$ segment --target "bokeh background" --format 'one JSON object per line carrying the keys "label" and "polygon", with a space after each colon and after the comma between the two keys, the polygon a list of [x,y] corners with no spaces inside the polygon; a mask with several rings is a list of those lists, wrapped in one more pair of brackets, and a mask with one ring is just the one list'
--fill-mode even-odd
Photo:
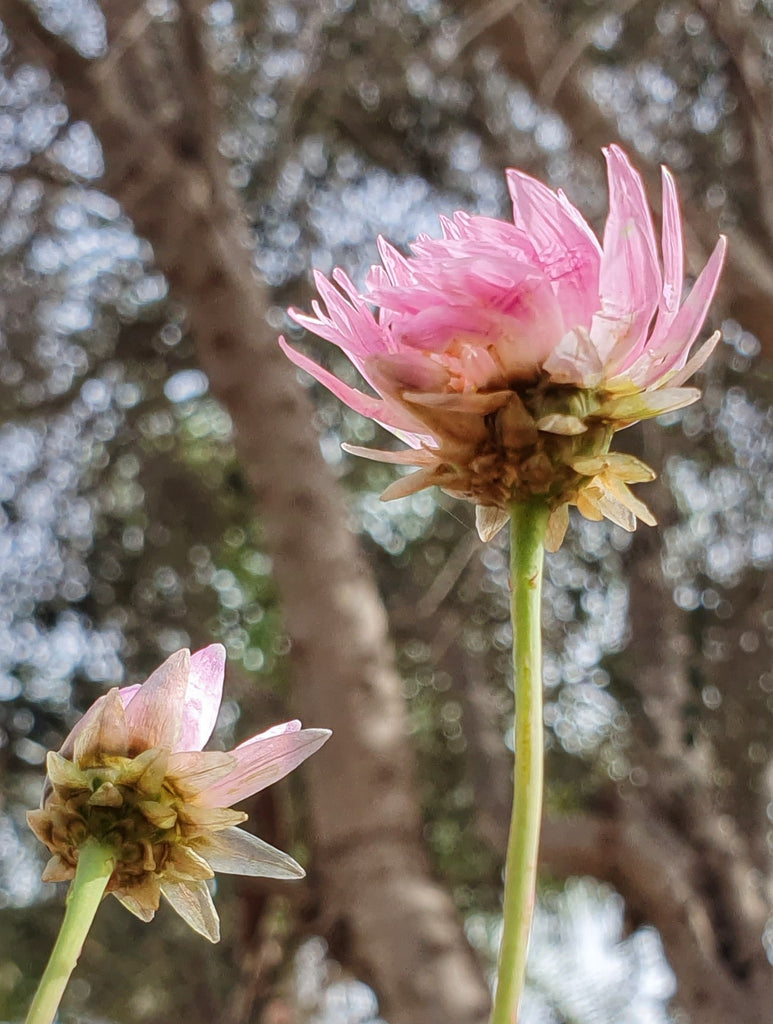
{"label": "bokeh background", "polygon": [[56,748],[77,716],[109,685],[138,681],[176,648],[222,641],[229,651],[226,697],[213,743],[222,747],[290,716],[334,729],[334,740],[300,772],[250,802],[252,828],[308,865],[305,883],[218,879],[224,941],[212,948],[166,910],[146,927],[106,900],[62,1009],[62,1022],[284,1024],[484,1024],[498,924],[502,861],[509,815],[511,718],[506,537],[481,545],[469,507],[433,492],[382,505],[376,497],[397,471],[345,456],[339,442],[373,443],[377,430],[291,368],[275,348],[281,331],[343,375],[349,365],[287,321],[285,307],[310,303],[312,269],[340,265],[361,282],[381,232],[401,247],[456,209],[508,217],[503,168],[516,165],[563,189],[599,229],[607,206],[601,145],[619,140],[642,171],[658,218],[660,162],[676,173],[685,212],[689,270],[698,272],[720,230],[730,235],[730,261],[710,326],[723,328],[721,349],[701,377],[702,403],[629,433],[626,444],[661,472],[642,492],[662,524],[630,536],[606,523],[573,522],[566,545],[548,560],[544,615],[548,788],[541,885],[522,1024],[763,1024],[773,1004],[771,872],[773,665],[773,468],[773,4],[768,0],[97,0],[0,0],[0,1019],[21,1021],[62,915],[63,889],[38,882],[45,854],[25,828],[24,810],[38,804],[46,749]]}

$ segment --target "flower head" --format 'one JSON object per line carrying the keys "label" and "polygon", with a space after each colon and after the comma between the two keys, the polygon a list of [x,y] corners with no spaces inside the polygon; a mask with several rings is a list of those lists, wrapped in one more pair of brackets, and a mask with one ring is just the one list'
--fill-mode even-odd
{"label": "flower head", "polygon": [[510,502],[541,498],[553,509],[549,539],[553,547],[560,545],[570,503],[591,519],[606,517],[632,531],[638,518],[654,523],[646,507],[631,494],[627,484],[653,478],[653,472],[632,457],[606,458],[614,432],[637,421],[691,404],[700,392],[682,385],[706,360],[719,339],[717,332],[689,359],[716,287],[725,255],[725,238],[720,239],[684,303],[683,236],[674,178],[663,168],[663,209],[660,253],[641,178],[618,146],[606,150],[610,199],[603,245],[565,195],[514,169],[506,172],[515,215],[512,223],[457,212],[452,219],[441,218],[442,238],[419,237],[406,258],[381,238],[378,242],[382,265],[372,267],[362,294],[341,269],[314,278],[326,308],[314,301],[312,315],[290,310],[297,322],[341,348],[379,397],[354,389],[280,339],[287,355],[353,409],[378,422],[410,446],[403,451],[347,450],[376,460],[420,467],[394,483],[381,495],[385,501],[434,485],[477,504],[478,528],[485,540],[507,521]]}
{"label": "flower head", "polygon": [[191,655],[187,649],[173,654],[141,685],[113,689],[98,699],[76,724],[58,753],[49,753],[41,809],[28,813],[29,825],[52,854],[42,876],[46,882],[72,879],[80,849],[87,840],[96,840],[113,851],[116,865],[107,888],[125,907],[145,922],[153,918],[162,894],[192,928],[214,942],[219,940],[219,921],[206,882],[215,872],[294,879],[304,877],[303,869],[290,857],[237,826],[248,816],[230,807],[288,774],[327,740],[331,733],[324,729],[302,729],[298,720],[277,726],[244,742],[229,752],[202,752],[214,728],[221,700],[226,650],[217,643]]}

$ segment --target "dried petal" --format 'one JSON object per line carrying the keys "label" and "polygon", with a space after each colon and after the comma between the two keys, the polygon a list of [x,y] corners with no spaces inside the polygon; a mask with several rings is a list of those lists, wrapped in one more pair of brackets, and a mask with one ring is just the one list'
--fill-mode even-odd
{"label": "dried petal", "polygon": [[551,514],[548,520],[545,539],[545,547],[548,552],[554,552],[558,550],[563,542],[569,523],[569,508],[568,503],[564,503],[556,508]]}
{"label": "dried petal", "polygon": [[172,807],[153,800],[140,800],[137,805],[139,811],[149,822],[161,829],[168,829],[173,827],[177,820],[177,811]]}
{"label": "dried petal", "polygon": [[222,807],[206,806],[198,806],[188,803],[181,806],[178,811],[179,821],[184,824],[186,835],[192,837],[203,835],[209,832],[216,832],[228,827],[240,824],[247,819],[247,814]]}
{"label": "dried petal", "polygon": [[75,868],[64,860],[58,855],[54,855],[47,863],[42,873],[41,880],[45,882],[51,882],[70,881],[74,876],[75,872]]}
{"label": "dried petal", "polygon": [[509,522],[510,516],[509,512],[496,507],[476,505],[476,526],[480,539],[485,543],[489,541]]}
{"label": "dried petal", "polygon": [[142,877],[140,881],[128,888],[118,888],[113,890],[113,894],[125,908],[141,920],[146,923],[152,920],[159,906],[161,888],[158,880],[155,875],[151,874]]}
{"label": "dried petal", "polygon": [[214,868],[198,853],[193,849],[179,844],[171,847],[169,859],[165,871],[165,877],[171,881],[205,880],[214,877]]}
{"label": "dried petal", "polygon": [[78,766],[88,766],[93,763],[97,755],[126,755],[128,746],[128,732],[123,703],[118,690],[115,687],[94,704],[94,713],[87,721],[84,715],[80,729],[75,729],[71,735],[74,739],[73,760]]}
{"label": "dried petal", "polygon": [[188,800],[227,776],[236,765],[236,761],[230,754],[218,751],[206,752],[176,752],[169,757],[166,777],[183,799]]}
{"label": "dried petal", "polygon": [[120,790],[110,781],[106,781],[89,798],[88,803],[93,806],[116,807],[122,806],[123,802],[123,797]]}

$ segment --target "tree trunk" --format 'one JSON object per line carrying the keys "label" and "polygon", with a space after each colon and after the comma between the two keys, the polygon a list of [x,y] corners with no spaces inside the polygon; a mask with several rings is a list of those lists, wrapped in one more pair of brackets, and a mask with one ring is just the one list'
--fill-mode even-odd
{"label": "tree trunk", "polygon": [[202,368],[235,425],[237,452],[254,491],[282,600],[292,648],[295,706],[309,725],[332,727],[333,739],[306,767],[314,849],[312,876],[319,888],[323,928],[337,938],[337,949],[376,990],[390,1024],[484,1024],[490,995],[447,892],[432,878],[420,836],[421,824],[401,681],[396,671],[384,613],[373,578],[348,525],[343,500],[319,450],[309,404],[265,319],[266,293],[253,272],[243,216],[217,147],[220,127],[213,99],[217,87],[207,63],[200,36],[200,8],[194,0],[182,3],[176,24],[154,24],[143,3],[120,0],[104,3],[110,49],[102,59],[89,62],[39,24],[29,9],[15,0],[1,0],[0,15],[22,54],[45,65],[61,81],[72,117],[89,121],[102,145],[105,167],[103,188],[123,205],[139,233],[153,244],[157,264],[186,305]]}

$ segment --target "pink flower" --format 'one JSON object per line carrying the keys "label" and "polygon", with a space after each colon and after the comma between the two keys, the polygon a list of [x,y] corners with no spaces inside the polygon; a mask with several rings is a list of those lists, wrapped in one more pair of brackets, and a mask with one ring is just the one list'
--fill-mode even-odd
{"label": "pink flower", "polygon": [[625,484],[654,476],[643,464],[606,458],[602,471],[589,475],[572,467],[573,461],[606,456],[612,433],[626,425],[696,401],[699,391],[681,386],[706,360],[719,339],[716,333],[689,359],[716,288],[725,253],[725,238],[720,240],[684,302],[682,217],[672,176],[663,168],[663,211],[660,253],[641,178],[618,146],[606,150],[610,198],[603,245],[565,195],[514,169],[506,172],[514,211],[513,223],[457,212],[451,220],[441,217],[442,239],[419,236],[406,258],[381,238],[377,241],[383,265],[372,267],[362,294],[340,268],[333,271],[332,282],[317,272],[314,278],[325,306],[313,301],[313,316],[291,309],[294,320],[342,349],[377,396],[355,389],[280,339],[285,354],[353,409],[378,422],[410,446],[402,451],[347,450],[381,461],[421,467],[386,489],[384,501],[435,485],[478,504],[478,528],[489,537],[506,521],[510,502],[545,496],[562,523],[569,503],[595,519],[605,515],[631,530],[637,516],[652,520],[644,506],[633,498]]}
{"label": "pink flower", "polygon": [[201,752],[215,726],[222,695],[226,649],[217,643],[193,654],[183,649],[169,657],[143,684],[109,691],[92,705],[71,731],[58,753],[49,753],[41,810],[28,813],[29,825],[53,855],[43,874],[44,881],[69,880],[74,874],[79,849],[88,838],[114,849],[116,866],[107,889],[142,921],[152,920],[162,894],[192,928],[214,942],[219,940],[219,920],[205,880],[218,872],[278,878],[302,878],[304,870],[289,856],[238,827],[248,816],[229,807],[284,777],[328,740],[329,729],[302,729],[299,721],[288,722],[253,737],[229,752]]}

